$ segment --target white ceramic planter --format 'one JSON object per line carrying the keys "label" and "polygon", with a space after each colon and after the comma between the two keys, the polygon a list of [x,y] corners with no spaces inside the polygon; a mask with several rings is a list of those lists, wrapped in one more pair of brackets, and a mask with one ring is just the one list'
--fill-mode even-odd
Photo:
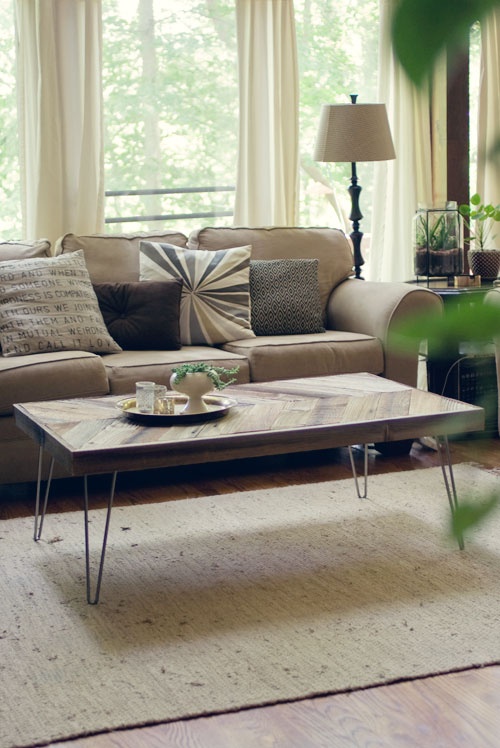
{"label": "white ceramic planter", "polygon": [[203,395],[207,394],[214,389],[213,383],[206,373],[202,372],[189,372],[183,376],[179,382],[177,382],[177,374],[173,373],[169,381],[172,389],[187,396],[188,400],[182,412],[186,414],[190,414],[203,413],[208,411],[207,406],[203,399]]}

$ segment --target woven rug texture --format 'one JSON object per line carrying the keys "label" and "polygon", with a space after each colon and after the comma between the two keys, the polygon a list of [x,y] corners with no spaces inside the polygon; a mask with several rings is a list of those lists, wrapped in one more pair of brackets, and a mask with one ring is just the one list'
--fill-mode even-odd
{"label": "woven rug texture", "polygon": [[[370,476],[368,499],[358,500],[351,479],[113,509],[100,604],[90,607],[85,600],[82,512],[47,514],[42,542],[33,543],[31,517],[0,522],[0,748],[12,748],[104,731],[348,690],[500,661],[500,516],[493,515],[467,539],[464,552],[448,537],[449,509],[440,468]],[[500,475],[465,464],[454,466],[459,495],[475,500],[500,489]],[[96,562],[105,510],[92,510],[91,533]]]}

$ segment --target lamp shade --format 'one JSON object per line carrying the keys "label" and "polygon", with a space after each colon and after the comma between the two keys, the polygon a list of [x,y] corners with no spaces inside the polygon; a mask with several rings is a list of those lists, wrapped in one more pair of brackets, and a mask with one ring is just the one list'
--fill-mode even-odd
{"label": "lamp shade", "polygon": [[314,154],[314,160],[324,162],[357,162],[390,160],[396,157],[388,120],[385,104],[360,104],[327,105],[322,106],[318,131]]}

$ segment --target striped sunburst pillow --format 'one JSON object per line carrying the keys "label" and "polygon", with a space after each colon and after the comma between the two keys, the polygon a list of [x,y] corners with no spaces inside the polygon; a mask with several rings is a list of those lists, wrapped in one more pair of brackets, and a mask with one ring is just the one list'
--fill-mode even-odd
{"label": "striped sunburst pillow", "polygon": [[140,280],[156,281],[180,278],[183,282],[180,309],[180,332],[182,345],[215,345],[239,339],[254,337],[250,321],[250,307],[249,274],[251,246],[246,246],[214,251],[185,249],[170,244],[142,241],[140,245]]}

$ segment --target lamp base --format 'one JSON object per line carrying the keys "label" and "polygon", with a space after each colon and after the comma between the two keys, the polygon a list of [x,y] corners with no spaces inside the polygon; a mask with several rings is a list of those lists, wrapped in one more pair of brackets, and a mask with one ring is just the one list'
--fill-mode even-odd
{"label": "lamp base", "polygon": [[361,242],[363,234],[359,229],[359,223],[363,216],[359,206],[359,196],[362,189],[357,180],[356,167],[356,163],[351,164],[352,169],[351,184],[348,189],[351,199],[351,212],[349,218],[352,222],[352,226],[353,230],[350,235],[352,243],[355,275],[357,279],[364,280],[361,276],[361,266],[365,263],[361,251]]}
{"label": "lamp base", "polygon": [[364,263],[361,251],[361,241],[363,236],[362,232],[358,230],[353,222],[353,230],[350,235],[351,240],[353,248],[353,256],[354,262],[355,278],[361,280],[365,280],[361,275],[361,267]]}

